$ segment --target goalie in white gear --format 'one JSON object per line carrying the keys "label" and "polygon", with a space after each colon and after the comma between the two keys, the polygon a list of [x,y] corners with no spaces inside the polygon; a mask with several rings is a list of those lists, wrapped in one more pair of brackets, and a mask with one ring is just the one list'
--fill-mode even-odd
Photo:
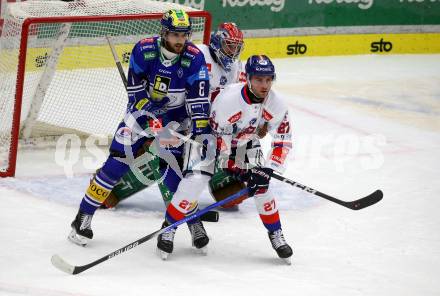
{"label": "goalie in white gear", "polygon": [[235,23],[226,22],[220,24],[215,32],[211,36],[209,47],[204,44],[198,46],[204,55],[209,73],[211,100],[212,101],[222,88],[223,89],[227,85],[239,82],[245,82],[246,78],[243,65],[239,58],[244,48],[243,38],[243,34]]}

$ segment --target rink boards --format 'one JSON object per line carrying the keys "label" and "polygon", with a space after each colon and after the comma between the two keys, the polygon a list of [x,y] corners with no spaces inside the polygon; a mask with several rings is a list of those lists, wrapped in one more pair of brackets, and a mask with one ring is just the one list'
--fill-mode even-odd
{"label": "rink boards", "polygon": [[[427,54],[440,53],[440,33],[428,33],[418,34],[413,33],[409,34],[351,34],[299,36],[259,38],[246,38],[244,51],[241,59],[246,60],[248,56],[255,54],[265,54],[272,58],[277,58],[311,56],[327,56],[350,55],[379,54]],[[74,46],[66,46],[56,69],[63,70],[114,67],[114,61],[107,43],[100,45]],[[39,70],[44,66],[50,51],[48,48],[29,48],[26,59],[26,67],[27,71]],[[115,45],[122,64],[128,65],[133,43]],[[7,53],[3,52],[1,58],[9,58],[17,53],[16,49]]]}

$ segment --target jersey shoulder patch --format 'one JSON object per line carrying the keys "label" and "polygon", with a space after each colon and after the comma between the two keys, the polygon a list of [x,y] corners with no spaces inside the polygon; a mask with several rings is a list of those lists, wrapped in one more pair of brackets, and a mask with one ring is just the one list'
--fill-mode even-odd
{"label": "jersey shoulder patch", "polygon": [[159,57],[159,48],[158,37],[149,37],[151,38],[146,38],[139,41],[136,46],[138,47],[138,52],[140,56],[142,56],[145,61],[147,61],[155,59]]}
{"label": "jersey shoulder patch", "polygon": [[182,54],[182,60],[189,60],[191,63],[194,62],[200,61],[202,58],[204,63],[204,57],[203,53],[197,46],[192,43],[188,42],[183,53]]}

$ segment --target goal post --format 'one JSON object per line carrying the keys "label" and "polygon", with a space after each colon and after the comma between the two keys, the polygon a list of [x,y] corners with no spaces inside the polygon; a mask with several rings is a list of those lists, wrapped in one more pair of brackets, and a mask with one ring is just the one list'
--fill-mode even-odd
{"label": "goal post", "polygon": [[[209,44],[212,17],[208,12],[196,10],[176,4],[144,0],[82,0],[81,5],[71,6],[74,2],[42,1],[28,1],[9,5],[0,41],[0,177],[15,176],[19,139],[49,136],[59,136],[66,133],[75,133],[82,136],[93,134],[112,136],[125,111],[127,95],[106,39],[110,36],[126,70],[131,49],[138,40],[160,34],[160,20],[164,11],[173,8],[182,8],[187,11],[193,22],[193,42]],[[55,8],[50,12],[46,10],[54,3]]]}

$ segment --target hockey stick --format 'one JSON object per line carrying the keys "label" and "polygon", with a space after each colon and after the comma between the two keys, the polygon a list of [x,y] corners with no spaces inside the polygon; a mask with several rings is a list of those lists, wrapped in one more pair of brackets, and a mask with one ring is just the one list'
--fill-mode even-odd
{"label": "hockey stick", "polygon": [[353,210],[359,210],[365,208],[374,204],[380,201],[383,197],[383,193],[381,190],[377,190],[374,192],[366,196],[356,200],[352,201],[344,201],[328,195],[312,188],[297,182],[288,179],[275,173],[271,176],[276,179],[296,187],[307,192],[328,200],[335,203],[350,209]]}
{"label": "hockey stick", "polygon": [[[308,192],[343,206],[353,210],[359,210],[372,205],[380,201],[383,197],[383,193],[381,190],[377,190],[369,195],[354,201],[347,202],[333,197],[309,187],[276,174],[273,174],[273,178],[289,184]],[[127,80],[124,72],[120,63],[115,49],[109,37],[107,37],[108,42],[111,49],[117,66],[125,87],[127,86]],[[182,139],[183,135],[176,135],[178,133],[171,133],[178,136]],[[186,140],[191,140],[188,138],[183,138]]]}
{"label": "hockey stick", "polygon": [[157,230],[127,245],[114,251],[107,255],[103,257],[85,265],[75,266],[68,263],[62,258],[56,254],[52,256],[51,261],[54,266],[58,269],[69,274],[78,274],[107,260],[115,257],[125,252],[138,246],[143,243],[148,241],[166,231],[170,229],[197,218],[203,215],[213,209],[219,207],[240,197],[248,192],[247,187],[234,194],[222,200],[212,204],[199,211],[176,222],[168,226],[168,227]]}
{"label": "hockey stick", "polygon": [[[300,183],[286,178],[275,173],[273,173],[272,176],[273,178],[296,187],[307,192],[328,200],[335,203],[343,206],[353,210],[359,210],[372,205],[380,201],[383,197],[383,193],[381,190],[377,190],[369,195],[354,201],[344,201],[328,195],[317,190],[307,186]],[[195,141],[190,138],[173,131],[170,131],[172,135],[173,135],[184,141]]]}
{"label": "hockey stick", "polygon": [[110,38],[110,36],[106,36],[107,41],[111,50],[115,63],[117,67],[123,83],[124,83],[124,87],[127,88],[127,80],[126,76],[118,56],[115,48]]}

